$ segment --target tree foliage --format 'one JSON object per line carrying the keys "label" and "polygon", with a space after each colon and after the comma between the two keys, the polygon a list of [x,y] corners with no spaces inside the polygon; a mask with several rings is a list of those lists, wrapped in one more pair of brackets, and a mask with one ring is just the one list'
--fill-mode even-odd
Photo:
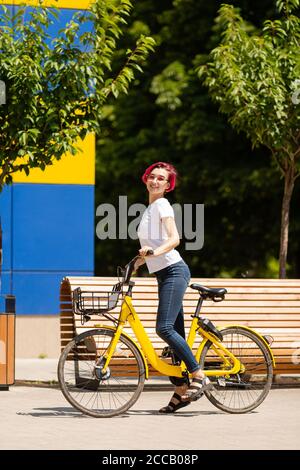
{"label": "tree foliage", "polygon": [[288,243],[289,211],[291,198],[295,182],[300,173],[300,103],[293,98],[298,81],[299,73],[300,18],[295,14],[300,5],[299,0],[277,0],[276,5],[282,16],[278,19],[265,21],[261,31],[255,31],[241,16],[238,9],[226,4],[221,7],[216,21],[222,37],[221,44],[212,50],[206,63],[198,68],[199,75],[209,90],[210,95],[219,106],[220,111],[228,116],[228,120],[237,131],[243,131],[251,141],[254,147],[261,144],[269,149],[284,179],[284,191],[282,205],[280,251],[280,276],[285,278]]}
{"label": "tree foliage", "polygon": [[[138,2],[129,22],[126,36],[123,42],[124,50],[132,44],[139,33],[151,31],[157,43],[156,54],[148,57],[143,80],[136,79],[128,94],[115,101],[108,101],[103,114],[102,133],[98,141],[96,206],[108,201],[115,206],[118,213],[118,195],[128,195],[128,204],[139,202],[147,204],[147,194],[140,177],[146,165],[158,160],[172,161],[180,172],[176,191],[167,195],[171,203],[205,203],[205,240],[202,250],[185,251],[185,237],[178,249],[189,265],[194,276],[272,277],[276,276],[281,191],[279,187],[275,164],[270,162],[268,150],[263,146],[253,149],[243,133],[238,135],[210,98],[206,87],[200,85],[195,69],[199,53],[206,54],[221,42],[220,29],[214,23],[221,1],[189,0],[157,2],[144,0]],[[116,261],[125,264],[137,250],[138,240],[100,240],[96,238],[96,273],[101,274],[115,274]],[[275,15],[274,0],[237,0],[230,3],[240,7],[252,30],[260,28],[265,19],[270,19]],[[300,223],[295,199],[292,210],[289,270],[290,275],[298,275],[300,264]]]}
{"label": "tree foliage", "polygon": [[253,33],[253,28],[249,28],[247,23],[242,18],[237,9],[230,5],[225,4],[221,7],[216,21],[222,32],[222,43],[211,52],[207,63],[199,67],[199,76],[204,79],[204,84],[208,87],[210,94],[219,106],[220,111],[227,115],[231,124],[239,131],[244,131],[254,146],[261,144],[266,145],[276,156],[279,167],[283,168],[287,157],[300,154],[300,138],[299,134],[300,120],[299,106],[293,102],[292,97],[296,87],[300,69],[299,47],[300,43],[300,20],[298,16],[292,14],[292,8],[299,7],[300,3],[296,0],[289,2],[285,0],[278,0],[278,11],[285,11],[285,15],[281,19],[264,21],[262,32]]}
{"label": "tree foliage", "polygon": [[[139,35],[133,47],[125,51],[118,70],[112,70],[112,64],[118,53],[118,45],[132,8],[130,0],[95,0],[88,13],[76,13],[57,38],[50,40],[47,32],[49,27],[59,16],[59,10],[43,7],[42,3],[28,12],[26,6],[20,7],[14,15],[3,5],[0,6],[0,22],[1,26],[0,43],[0,80],[6,84],[7,103],[0,106],[0,187],[12,181],[12,173],[21,170],[28,174],[32,168],[38,167],[44,170],[46,166],[61,158],[67,151],[75,155],[78,151],[77,138],[83,139],[88,132],[101,132],[100,124],[103,107],[112,94],[116,99],[120,93],[127,93],[136,73],[142,71],[141,67],[150,51],[154,51],[154,39],[149,36]],[[93,26],[92,31],[81,33],[80,26],[89,21]]]}

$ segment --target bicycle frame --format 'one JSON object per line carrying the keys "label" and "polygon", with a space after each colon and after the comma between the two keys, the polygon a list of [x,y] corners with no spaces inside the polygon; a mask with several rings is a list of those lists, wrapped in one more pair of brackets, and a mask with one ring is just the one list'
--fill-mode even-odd
{"label": "bicycle frame", "polygon": [[[162,374],[167,376],[182,377],[187,374],[186,367],[183,360],[179,366],[169,364],[160,358],[157,354],[132,304],[132,299],[129,295],[125,295],[123,300],[117,328],[111,327],[116,331],[107,351],[106,360],[102,372],[105,373],[117,345],[119,339],[122,333],[133,340],[123,332],[124,325],[128,322],[134,333],[139,345],[135,341],[134,343],[139,350],[144,361],[146,372],[146,378],[148,378],[148,367],[145,358],[146,357],[153,368]],[[198,317],[194,315],[187,340],[188,345],[192,348],[198,332],[203,338],[196,352],[196,360],[199,362],[202,351],[208,340],[212,342],[212,347],[224,363],[224,370],[215,370],[211,369],[205,372],[207,376],[223,376],[243,372],[244,368],[240,361],[227,349],[223,345],[215,336],[204,330],[198,324]]]}
{"label": "bicycle frame", "polygon": [[[58,365],[58,379],[62,392],[71,405],[83,413],[95,417],[113,417],[128,410],[137,400],[144,387],[144,382],[149,376],[148,362],[160,375],[169,377],[174,385],[181,382],[173,379],[191,376],[184,362],[173,364],[158,355],[132,303],[132,290],[135,284],[130,279],[135,267],[136,256],[123,268],[118,269],[118,283],[114,285],[111,292],[98,292],[82,291],[79,286],[73,294],[73,313],[80,313],[82,322],[91,320],[91,315],[101,314],[115,325],[94,324],[94,329],[84,331],[67,344],[61,354]],[[188,336],[187,343],[193,352],[196,360],[206,375],[211,377],[213,388],[211,392],[203,391],[209,401],[218,408],[229,413],[245,413],[253,410],[265,399],[271,387],[273,375],[274,357],[270,347],[271,339],[243,325],[227,325],[218,331],[212,322],[200,316],[203,301],[209,299],[216,302],[224,300],[227,289],[208,288],[199,284],[191,284],[191,288],[199,292],[198,302],[192,320]],[[118,319],[108,312],[114,309],[121,295],[122,303]],[[133,335],[127,333],[127,329],[130,325]],[[126,359],[122,359],[122,347]],[[127,293],[123,288],[128,286]]]}

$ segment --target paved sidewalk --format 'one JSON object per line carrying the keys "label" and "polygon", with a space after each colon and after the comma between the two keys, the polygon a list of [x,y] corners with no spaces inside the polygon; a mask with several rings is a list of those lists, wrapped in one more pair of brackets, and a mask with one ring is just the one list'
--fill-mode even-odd
{"label": "paved sidewalk", "polygon": [[0,449],[107,449],[120,449],[124,450],[143,449],[187,450],[192,449],[300,449],[300,394],[298,389],[273,389],[262,405],[251,413],[243,415],[232,415],[224,413],[214,407],[204,398],[179,411],[174,415],[161,415],[156,411],[169,401],[170,391],[144,391],[134,407],[125,414],[119,417],[103,419],[90,418],[78,412],[68,404],[59,390],[55,388],[12,386],[9,391],[0,391],[0,413],[2,425],[0,429]]}
{"label": "paved sidewalk", "polygon": [[[48,382],[57,381],[57,366],[59,358],[49,359],[50,358],[41,359],[37,358],[27,359],[16,358],[16,368],[15,377],[17,381],[31,381]],[[290,387],[298,386],[300,389],[300,375],[282,375],[276,377],[276,383],[282,385],[286,385]],[[164,385],[171,385],[167,377],[152,377],[145,383]]]}
{"label": "paved sidewalk", "polygon": [[[42,359],[37,358],[27,359],[22,359],[16,358],[16,365],[15,378],[17,384],[34,383],[40,382],[49,383],[57,382],[57,367],[59,358],[49,359],[48,358]],[[159,377],[151,377],[145,381],[145,389],[149,389],[172,390],[172,385],[167,377],[157,376]],[[291,375],[287,376],[281,375],[282,376],[277,376],[274,388],[277,386],[286,386],[290,388],[299,387],[300,390],[300,375]]]}
{"label": "paved sidewalk", "polygon": [[20,380],[21,381],[57,381],[57,370],[58,358],[52,359],[39,359],[35,358],[31,359],[22,359],[16,358],[15,363],[15,377],[16,381]]}
{"label": "paved sidewalk", "polygon": [[10,391],[0,391],[0,410],[1,422],[6,424],[0,427],[0,449],[94,449],[98,450],[119,449],[125,450],[142,449],[178,450],[227,449],[300,449],[300,388],[276,388],[271,391],[265,401],[251,413],[243,415],[231,415],[216,409],[205,397],[172,415],[160,415],[156,410],[168,403],[171,393],[167,390],[171,385],[167,378],[155,378],[148,381],[148,386],[132,409],[122,416],[106,419],[98,419],[85,416],[70,406],[59,389],[51,384],[57,381],[57,359],[16,359],[16,385],[10,387]]}
{"label": "paved sidewalk", "polygon": [[[57,371],[58,359],[39,359],[35,358],[31,359],[19,359],[17,358],[15,362],[16,369],[15,372],[15,379],[17,384],[20,382],[49,382],[47,383],[57,382]],[[145,383],[146,388],[154,386],[158,386],[163,389],[172,389],[172,385],[167,377],[150,377]]]}

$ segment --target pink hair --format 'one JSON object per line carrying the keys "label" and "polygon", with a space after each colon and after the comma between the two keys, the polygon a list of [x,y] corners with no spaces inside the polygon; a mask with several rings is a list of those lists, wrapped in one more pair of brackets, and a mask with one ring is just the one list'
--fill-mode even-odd
{"label": "pink hair", "polygon": [[146,184],[147,183],[147,179],[150,173],[156,168],[160,168],[165,169],[169,174],[169,178],[168,180],[169,184],[169,188],[165,191],[168,192],[174,190],[176,183],[177,172],[173,165],[169,163],[161,162],[157,162],[148,167],[145,171],[142,177],[142,181]]}

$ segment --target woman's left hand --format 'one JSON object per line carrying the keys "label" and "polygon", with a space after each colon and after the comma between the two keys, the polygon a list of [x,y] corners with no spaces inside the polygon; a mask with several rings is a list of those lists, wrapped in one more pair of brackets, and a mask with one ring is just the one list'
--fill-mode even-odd
{"label": "woman's left hand", "polygon": [[150,249],[153,253],[153,248],[149,246],[144,246],[139,250],[139,254],[141,257],[150,256],[154,256],[152,255],[147,255],[147,253]]}

